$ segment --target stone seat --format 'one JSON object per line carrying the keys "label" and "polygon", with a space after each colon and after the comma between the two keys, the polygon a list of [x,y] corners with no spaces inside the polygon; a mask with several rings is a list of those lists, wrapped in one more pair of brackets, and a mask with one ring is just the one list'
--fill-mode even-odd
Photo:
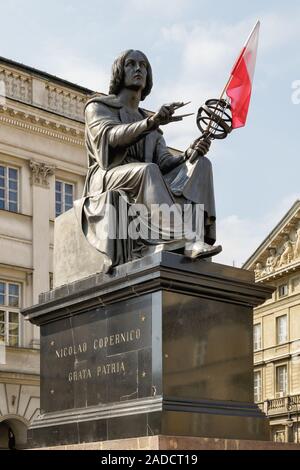
{"label": "stone seat", "polygon": [[54,288],[61,286],[103,271],[104,269],[104,256],[90,245],[87,241],[79,225],[74,208],[59,216],[55,221],[54,236]]}

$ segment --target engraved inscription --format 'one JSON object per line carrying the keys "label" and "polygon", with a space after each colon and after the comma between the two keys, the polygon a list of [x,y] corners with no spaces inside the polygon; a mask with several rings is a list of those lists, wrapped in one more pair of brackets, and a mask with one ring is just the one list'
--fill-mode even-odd
{"label": "engraved inscription", "polygon": [[[76,358],[89,352],[96,353],[106,349],[106,348],[124,344],[129,344],[133,342],[141,340],[141,329],[138,328],[127,331],[125,331],[108,336],[101,337],[96,339],[90,344],[86,341],[79,344],[62,347],[55,350],[55,359],[75,358],[75,364],[78,359]],[[126,369],[124,361],[117,361],[101,364],[101,363],[92,368],[87,368],[79,370],[73,370],[67,373],[68,380],[70,383],[74,382],[87,381],[95,377],[98,377],[112,375],[126,375]]]}
{"label": "engraved inscription", "polygon": [[[110,363],[98,366],[95,374],[97,377],[115,374],[121,374],[125,375],[126,373],[124,362],[118,362],[114,363]],[[71,371],[68,375],[68,382],[76,382],[81,381],[88,380],[93,378],[93,371],[90,369],[84,369],[77,371]]]}
{"label": "engraved inscription", "polygon": [[100,338],[95,340],[94,343],[94,351],[105,348],[108,346],[113,346],[124,343],[129,343],[138,340],[140,340],[141,336],[141,330],[139,329],[135,329],[137,330],[133,330],[126,332],[125,332],[118,334],[113,335],[109,337]]}
{"label": "engraved inscription", "polygon": [[74,371],[69,373],[68,378],[69,382],[73,382],[91,379],[92,378],[92,374],[90,369],[82,369],[84,370]]}
{"label": "engraved inscription", "polygon": [[64,318],[55,323],[46,324],[42,337],[41,346],[48,360],[43,362],[41,372],[43,383],[42,397],[43,409],[47,412],[77,408],[81,408],[152,396],[152,375],[153,371],[152,358],[152,294],[142,297],[130,299],[120,305],[116,303],[107,307],[98,307],[83,312],[70,318]]}
{"label": "engraved inscription", "polygon": [[122,374],[120,373],[126,374],[124,362],[116,362],[118,363],[105,364],[107,365],[99,366],[97,369],[97,376],[103,375],[118,374]]}
{"label": "engraved inscription", "polygon": [[56,358],[60,358],[59,359],[73,356],[87,352],[88,347],[86,342],[82,343],[77,346],[76,345],[72,346],[64,347],[57,350],[56,349],[55,355],[56,353]]}

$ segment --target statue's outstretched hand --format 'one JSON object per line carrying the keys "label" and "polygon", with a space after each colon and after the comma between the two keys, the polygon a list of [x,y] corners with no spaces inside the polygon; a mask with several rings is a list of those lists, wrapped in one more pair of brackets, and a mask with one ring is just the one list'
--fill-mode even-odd
{"label": "statue's outstretched hand", "polygon": [[189,115],[173,116],[175,112],[175,111],[185,105],[185,103],[181,102],[173,102],[175,103],[166,104],[160,107],[159,111],[149,118],[149,121],[153,126],[158,127],[162,125],[166,125],[172,122],[181,121],[184,117]]}
{"label": "statue's outstretched hand", "polygon": [[211,141],[207,138],[205,138],[201,137],[194,141],[190,146],[186,152],[186,158],[191,161],[192,164],[197,158],[205,156],[209,151],[211,145]]}

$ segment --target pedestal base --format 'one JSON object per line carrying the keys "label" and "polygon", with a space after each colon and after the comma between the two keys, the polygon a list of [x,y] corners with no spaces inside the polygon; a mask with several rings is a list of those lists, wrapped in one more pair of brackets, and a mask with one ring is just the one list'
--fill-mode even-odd
{"label": "pedestal base", "polygon": [[57,289],[41,296],[40,304],[22,312],[30,321],[41,326],[41,415],[33,424],[29,432],[31,447],[38,447],[73,444],[157,435],[218,437],[226,439],[269,440],[268,419],[253,402],[253,309],[271,295],[272,289],[254,283],[253,274],[245,271],[202,261],[192,262],[179,255],[163,252],[119,267],[112,275],[97,275]]}

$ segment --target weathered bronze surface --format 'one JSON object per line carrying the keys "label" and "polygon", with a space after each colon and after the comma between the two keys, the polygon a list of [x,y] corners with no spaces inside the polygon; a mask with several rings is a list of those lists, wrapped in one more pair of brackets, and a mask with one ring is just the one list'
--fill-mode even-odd
{"label": "weathered bronze surface", "polygon": [[[172,207],[175,203],[192,205],[203,204],[205,213],[204,244],[193,251],[193,247],[186,250],[187,256],[206,256],[209,251],[213,255],[220,251],[220,247],[212,248],[216,238],[215,227],[215,207],[212,168],[210,161],[204,156],[209,150],[210,143],[204,139],[199,139],[192,143],[184,154],[175,157],[167,148],[160,127],[171,122],[182,120],[186,115],[175,116],[174,112],[186,104],[179,102],[162,106],[156,114],[150,115],[138,106],[152,90],[152,70],[147,57],[139,51],[129,50],[118,57],[113,65],[109,96],[95,96],[86,105],[86,144],[88,152],[88,171],[83,198],[76,205],[77,214],[88,242],[104,255],[107,269],[143,256],[149,246],[164,244],[171,247],[170,239],[165,237],[164,232],[171,230],[171,240],[178,239],[176,226],[163,227],[158,239],[153,240],[145,239],[131,240],[110,239],[101,237],[105,226],[119,226],[123,223],[119,214],[116,221],[106,207],[113,207],[118,211],[121,199],[126,202],[127,207],[142,203],[150,212],[152,206],[165,204]],[[188,160],[193,154],[193,162]]]}

